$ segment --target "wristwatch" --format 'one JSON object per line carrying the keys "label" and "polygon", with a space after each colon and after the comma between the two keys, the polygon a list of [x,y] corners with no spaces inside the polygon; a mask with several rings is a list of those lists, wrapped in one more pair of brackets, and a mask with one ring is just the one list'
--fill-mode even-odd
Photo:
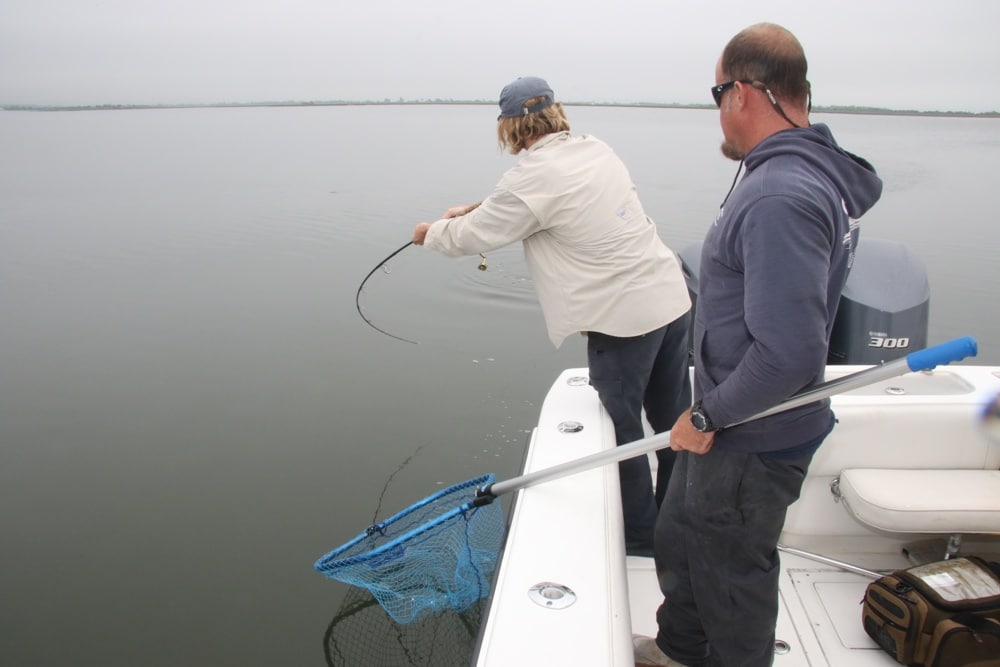
{"label": "wristwatch", "polygon": [[702,432],[712,432],[718,429],[713,423],[703,407],[701,401],[699,401],[693,405],[690,414],[691,423],[696,430]]}

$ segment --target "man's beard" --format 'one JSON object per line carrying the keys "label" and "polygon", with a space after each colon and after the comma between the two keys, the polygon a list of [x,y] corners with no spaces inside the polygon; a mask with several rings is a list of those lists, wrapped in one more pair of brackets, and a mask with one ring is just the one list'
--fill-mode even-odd
{"label": "man's beard", "polygon": [[722,142],[720,147],[722,154],[727,158],[734,161],[741,161],[744,159],[745,155],[735,147],[732,143],[727,140]]}

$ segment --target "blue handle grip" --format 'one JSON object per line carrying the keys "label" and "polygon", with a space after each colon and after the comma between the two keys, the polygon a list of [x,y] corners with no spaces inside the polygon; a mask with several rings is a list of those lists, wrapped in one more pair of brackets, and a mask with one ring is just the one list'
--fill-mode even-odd
{"label": "blue handle grip", "polygon": [[911,371],[929,370],[940,364],[947,364],[954,361],[959,361],[968,356],[976,356],[978,349],[977,343],[971,336],[959,338],[906,355],[907,365]]}

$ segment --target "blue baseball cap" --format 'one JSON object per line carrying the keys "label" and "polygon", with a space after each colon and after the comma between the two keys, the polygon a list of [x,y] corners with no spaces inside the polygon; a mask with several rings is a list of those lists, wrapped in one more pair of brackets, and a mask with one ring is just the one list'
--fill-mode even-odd
{"label": "blue baseball cap", "polygon": [[[527,76],[519,78],[504,87],[501,92],[499,101],[500,113],[497,119],[519,117],[544,110],[554,104],[554,94],[547,82],[538,77]],[[545,100],[530,107],[525,106],[526,100],[543,96]]]}

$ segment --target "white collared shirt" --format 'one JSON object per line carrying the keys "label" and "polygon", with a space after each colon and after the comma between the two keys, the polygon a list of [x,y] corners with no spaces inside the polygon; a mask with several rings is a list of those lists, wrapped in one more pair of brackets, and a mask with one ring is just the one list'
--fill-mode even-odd
{"label": "white collared shirt", "polygon": [[478,208],[464,216],[436,221],[428,230],[424,245],[451,256],[480,254],[521,240],[552,343],[558,348],[567,336],[578,331],[595,331],[618,337],[638,336],[670,323],[690,308],[689,296],[677,257],[660,239],[654,222],[646,216],[626,167],[607,144],[591,136],[572,136],[568,131],[546,135],[525,151],[517,164],[506,172],[492,193]]}

